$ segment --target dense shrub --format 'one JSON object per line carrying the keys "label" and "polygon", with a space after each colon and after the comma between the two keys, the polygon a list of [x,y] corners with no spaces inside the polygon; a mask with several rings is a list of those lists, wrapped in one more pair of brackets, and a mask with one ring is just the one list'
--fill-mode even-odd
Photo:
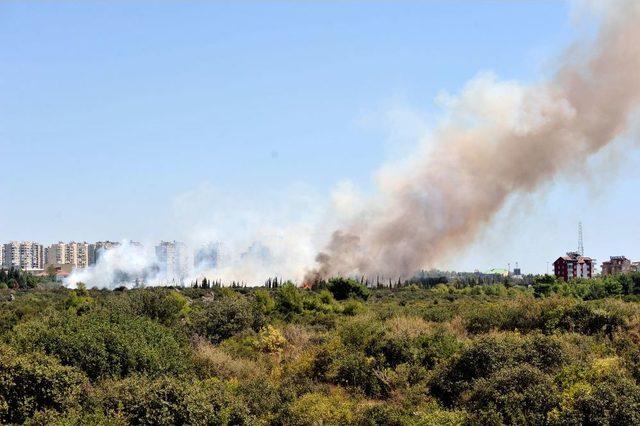
{"label": "dense shrub", "polygon": [[529,336],[524,338],[513,334],[482,336],[454,356],[436,372],[431,381],[432,392],[447,405],[452,405],[467,391],[471,389],[477,380],[487,378],[499,370],[521,364],[532,364],[547,371],[560,367],[564,361],[561,343],[554,338],[538,335]]}
{"label": "dense shrub", "polygon": [[11,338],[12,344],[24,352],[40,351],[58,357],[63,364],[79,367],[92,379],[107,377],[124,377],[135,372],[153,375],[183,372],[188,366],[185,345],[174,332],[147,318],[97,312],[93,312],[82,316],[66,313],[49,317],[42,320],[31,320],[17,326]]}
{"label": "dense shrub", "polygon": [[416,364],[428,368],[432,368],[438,363],[452,356],[462,345],[455,336],[441,327],[435,327],[425,322],[418,317],[396,317],[386,322],[385,328],[369,338],[365,346],[365,353],[377,359],[386,366],[395,367],[400,364],[407,363]]}
{"label": "dense shrub", "polygon": [[347,353],[341,354],[338,358],[334,360],[330,368],[327,378],[333,383],[361,390],[367,396],[379,398],[386,398],[391,390],[388,382],[385,378],[382,369],[377,369],[372,359],[368,358],[360,353]]}
{"label": "dense shrub", "polygon": [[285,315],[297,314],[302,313],[304,306],[304,300],[300,290],[290,283],[287,283],[279,288],[276,293],[276,306],[279,312]]}
{"label": "dense shrub", "polygon": [[588,382],[578,382],[562,393],[559,407],[550,414],[552,424],[563,425],[631,425],[640,424],[640,386],[633,380],[618,373],[614,373]]}
{"label": "dense shrub", "polygon": [[317,393],[310,393],[302,396],[291,404],[285,418],[281,422],[286,425],[309,426],[314,426],[319,424],[336,425],[345,425],[352,424],[356,421],[355,408],[355,404],[343,395],[338,393],[328,396]]}
{"label": "dense shrub", "polygon": [[37,412],[42,410],[65,411],[78,406],[78,399],[87,381],[86,377],[77,369],[70,367],[62,366],[55,358],[36,353],[18,354],[6,346],[0,346],[0,420],[3,424],[12,423],[23,423]]}
{"label": "dense shrub", "polygon": [[469,394],[465,398],[466,409],[479,424],[545,424],[547,415],[557,404],[557,399],[552,379],[534,367],[523,364],[516,366],[504,368],[489,377],[477,380]]}
{"label": "dense shrub", "polygon": [[185,425],[189,424],[230,425],[251,424],[251,418],[242,400],[235,396],[230,387],[218,380],[195,381],[167,378],[152,380],[141,377],[131,377],[118,381],[106,381],[96,391],[94,396],[99,404],[110,416],[123,416],[129,424],[148,425]]}
{"label": "dense shrub", "polygon": [[192,362],[197,377],[204,379],[215,377],[223,379],[233,379],[231,378],[246,379],[252,378],[263,371],[255,361],[248,359],[233,356],[218,347],[213,345],[207,341],[197,341],[195,345]]}
{"label": "dense shrub", "polygon": [[357,423],[362,426],[402,426],[414,424],[416,423],[415,419],[400,408],[387,404],[378,404],[367,408],[362,412],[360,421]]}
{"label": "dense shrub", "polygon": [[344,300],[350,298],[360,298],[365,300],[369,297],[370,291],[365,286],[353,279],[349,279],[338,277],[329,280],[326,285],[327,288],[337,300]]}
{"label": "dense shrub", "polygon": [[260,312],[256,309],[256,305],[245,298],[238,296],[219,298],[205,304],[201,310],[193,314],[193,330],[195,333],[206,337],[213,342],[219,342],[243,331],[252,329],[256,330],[260,328],[263,320]]}
{"label": "dense shrub", "polygon": [[57,424],[61,425],[198,424],[314,425],[319,424],[372,425],[557,424],[640,424],[640,289],[639,273],[566,283],[551,279],[523,279],[538,288],[520,286],[515,280],[458,275],[427,290],[421,284],[364,290],[357,281],[342,279],[321,283],[313,289],[301,289],[289,283],[262,288],[162,288],[106,290],[62,289],[0,290],[0,423]]}
{"label": "dense shrub", "polygon": [[176,290],[152,289],[143,289],[130,292],[131,303],[134,309],[134,313],[140,315],[156,320],[165,325],[173,325],[177,321],[188,313],[188,302],[186,298]]}

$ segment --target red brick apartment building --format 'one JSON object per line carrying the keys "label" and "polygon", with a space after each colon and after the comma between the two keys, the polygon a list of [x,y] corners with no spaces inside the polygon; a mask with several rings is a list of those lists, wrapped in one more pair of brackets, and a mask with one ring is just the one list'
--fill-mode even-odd
{"label": "red brick apartment building", "polygon": [[583,256],[576,252],[569,252],[564,256],[560,257],[553,263],[555,276],[563,279],[567,281],[573,278],[591,278],[593,275],[593,261],[590,257]]}

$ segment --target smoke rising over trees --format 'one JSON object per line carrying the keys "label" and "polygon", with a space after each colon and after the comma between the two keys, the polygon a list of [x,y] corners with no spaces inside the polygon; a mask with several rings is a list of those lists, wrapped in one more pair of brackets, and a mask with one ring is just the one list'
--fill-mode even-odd
{"label": "smoke rising over trees", "polygon": [[335,275],[378,275],[397,276],[411,274],[422,267],[431,267],[471,241],[492,219],[512,195],[529,193],[559,174],[579,168],[594,154],[629,130],[631,117],[640,100],[640,28],[640,4],[632,0],[610,1],[602,12],[599,34],[593,40],[577,43],[566,49],[556,65],[555,72],[549,80],[527,85],[512,81],[500,81],[492,74],[481,74],[470,81],[457,96],[441,96],[447,114],[432,135],[412,156],[400,172],[396,167],[391,174],[382,169],[378,176],[378,194],[361,213],[335,231],[326,247],[317,257],[317,268],[307,274],[307,280],[316,280]]}

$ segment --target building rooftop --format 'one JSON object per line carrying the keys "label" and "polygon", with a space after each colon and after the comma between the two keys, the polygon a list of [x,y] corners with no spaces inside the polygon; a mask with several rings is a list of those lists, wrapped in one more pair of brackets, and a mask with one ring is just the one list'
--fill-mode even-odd
{"label": "building rooftop", "polygon": [[560,258],[567,261],[576,261],[579,263],[583,263],[587,261],[591,261],[594,260],[589,257],[578,254],[580,253],[574,252],[568,252],[565,256],[561,256]]}

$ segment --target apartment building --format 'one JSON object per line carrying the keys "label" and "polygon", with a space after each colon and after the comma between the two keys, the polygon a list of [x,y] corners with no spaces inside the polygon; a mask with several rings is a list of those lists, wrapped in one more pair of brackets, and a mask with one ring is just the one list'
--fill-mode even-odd
{"label": "apartment building", "polygon": [[17,241],[13,241],[2,245],[2,266],[5,268],[19,268],[28,271],[44,270],[44,247],[36,242],[25,241],[21,242]]}
{"label": "apartment building", "polygon": [[566,281],[573,278],[591,278],[593,275],[593,261],[590,257],[583,256],[576,252],[569,252],[564,256],[560,257],[553,263],[555,276],[563,279]]}
{"label": "apartment building", "polygon": [[609,260],[602,263],[601,270],[601,275],[613,275],[623,273],[630,272],[634,269],[634,265],[629,259],[624,256],[611,256]]}
{"label": "apartment building", "polygon": [[95,265],[100,257],[105,251],[113,249],[120,246],[121,244],[120,242],[106,241],[99,241],[89,245],[89,254],[88,261],[89,265]]}
{"label": "apartment building", "polygon": [[156,256],[159,268],[164,275],[168,283],[173,282],[183,284],[190,272],[189,263],[189,254],[185,244],[177,241],[162,241],[155,248]]}
{"label": "apartment building", "polygon": [[85,268],[89,266],[89,244],[85,242],[70,242],[68,243],[60,242],[50,245],[46,250],[46,265],[55,265],[53,266],[68,264],[76,268]]}
{"label": "apartment building", "polygon": [[70,242],[65,245],[65,252],[66,262],[64,263],[70,264],[77,268],[84,268],[88,267],[88,253],[89,255],[88,243],[84,242],[79,243],[77,242]]}

